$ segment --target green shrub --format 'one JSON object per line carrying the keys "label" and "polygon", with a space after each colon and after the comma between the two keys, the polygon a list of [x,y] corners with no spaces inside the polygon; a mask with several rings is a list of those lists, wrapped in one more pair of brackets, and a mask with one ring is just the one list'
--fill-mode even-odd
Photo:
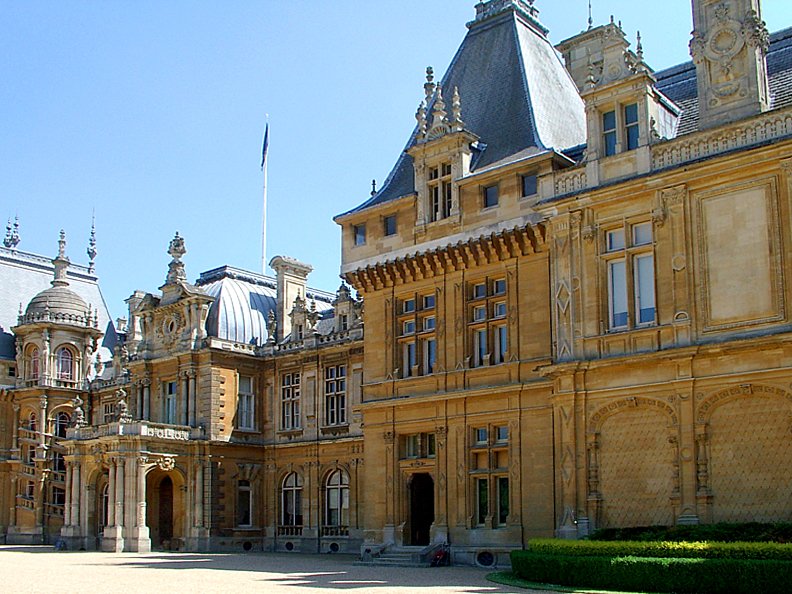
{"label": "green shrub", "polygon": [[792,562],[775,560],[754,560],[622,557],[555,555],[534,553],[530,551],[512,551],[511,558],[513,571],[521,578],[529,581],[579,587],[605,588],[626,591],[657,592],[764,593],[787,593],[792,579]]}
{"label": "green shrub", "polygon": [[756,522],[735,524],[729,523],[724,523],[693,525],[683,525],[670,527],[662,526],[654,526],[619,528],[608,528],[595,531],[588,539],[593,540],[646,541],[707,541],[730,542],[769,542],[792,543],[792,523],[761,523]]}
{"label": "green shrub", "polygon": [[746,543],[649,541],[582,541],[554,539],[533,539],[528,542],[528,550],[540,554],[556,554],[574,556],[624,557],[631,556],[665,558],[739,559],[759,559],[792,560],[792,544],[785,544],[761,542],[752,542]]}

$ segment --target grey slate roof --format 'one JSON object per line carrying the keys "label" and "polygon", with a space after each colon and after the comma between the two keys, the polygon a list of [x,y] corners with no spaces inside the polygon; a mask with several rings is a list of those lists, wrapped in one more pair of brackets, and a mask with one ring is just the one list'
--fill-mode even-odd
{"label": "grey slate roof", "polygon": [[[683,110],[678,129],[678,135],[694,132],[698,130],[698,107],[697,86],[695,65],[691,62],[687,62],[655,73],[657,88]],[[767,63],[772,109],[792,105],[792,27],[774,33],[770,37],[770,46],[767,56]]]}
{"label": "grey slate roof", "polygon": [[[508,9],[494,16],[474,21],[442,80],[443,95],[448,106],[454,87],[458,87],[461,100],[462,117],[466,129],[477,135],[484,146],[471,165],[474,171],[548,149],[563,150],[585,142],[585,119],[584,106],[575,85],[548,39],[535,26],[515,10]],[[412,157],[403,152],[381,188],[372,198],[350,212],[354,212],[414,193],[414,178]],[[406,149],[415,144],[416,130],[412,131]],[[566,106],[563,116],[559,118],[558,105]],[[426,112],[431,115],[431,105]]]}
{"label": "grey slate roof", "polygon": [[[51,258],[17,250],[13,250],[0,246],[0,358],[15,359],[14,339],[10,329],[17,324],[20,302],[24,311],[31,299],[39,293],[51,287],[54,270]],[[98,284],[98,278],[82,265],[70,264],[67,270],[69,289],[78,295],[93,308],[98,308],[99,328],[106,333],[101,344],[111,350],[118,339],[105,301]]]}
{"label": "grey slate roof", "polygon": [[[228,266],[224,266],[202,273],[195,284],[216,299],[210,307],[206,325],[207,335],[225,340],[247,344],[262,344],[268,339],[267,326],[268,315],[271,310],[277,314],[277,286],[275,278]],[[320,312],[330,308],[335,295],[309,288],[305,291],[309,300],[314,299]]]}

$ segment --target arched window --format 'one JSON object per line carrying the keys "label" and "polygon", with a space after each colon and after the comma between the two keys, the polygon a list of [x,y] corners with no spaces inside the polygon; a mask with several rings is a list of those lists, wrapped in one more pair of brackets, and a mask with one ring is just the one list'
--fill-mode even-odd
{"label": "arched window", "polygon": [[100,507],[99,511],[100,515],[100,526],[104,527],[108,525],[109,515],[108,516],[109,508],[109,484],[105,483],[103,487],[101,492]]}
{"label": "arched window", "polygon": [[66,430],[70,424],[70,417],[67,413],[63,412],[59,412],[55,418],[55,430],[54,432],[57,437],[62,438],[66,438]]}
{"label": "arched window", "polygon": [[75,377],[74,366],[74,356],[71,350],[66,347],[60,347],[56,352],[56,377],[60,380],[73,381]]}
{"label": "arched window", "polygon": [[290,473],[285,478],[283,482],[281,494],[281,526],[302,526],[303,522],[302,511],[302,479],[297,473]]}
{"label": "arched window", "polygon": [[28,368],[27,379],[38,379],[39,375],[40,365],[40,355],[38,347],[33,347],[29,352],[29,364]]}
{"label": "arched window", "polygon": [[325,486],[324,525],[327,527],[348,527],[349,523],[349,479],[347,473],[340,469],[338,469],[329,474],[326,481]]}
{"label": "arched window", "polygon": [[32,412],[30,412],[28,416],[27,425],[28,430],[32,431],[36,431],[37,429],[37,420],[36,413]]}

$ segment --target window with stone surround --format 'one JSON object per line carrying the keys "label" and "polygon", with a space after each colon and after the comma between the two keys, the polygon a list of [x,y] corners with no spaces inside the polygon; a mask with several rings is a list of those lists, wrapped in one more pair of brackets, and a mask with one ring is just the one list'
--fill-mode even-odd
{"label": "window with stone surround", "polygon": [[324,485],[323,536],[348,536],[349,518],[349,476],[343,469],[337,469],[328,475]]}
{"label": "window with stone surround", "polygon": [[300,388],[301,376],[299,371],[282,374],[281,379],[281,430],[293,430],[300,429],[301,425],[300,406],[300,396],[301,392]]}
{"label": "window with stone surround", "polygon": [[253,389],[253,377],[240,375],[239,378],[239,387],[237,401],[236,425],[238,429],[245,430],[255,430],[255,395]]}
{"label": "window with stone surround", "polygon": [[325,426],[332,426],[345,425],[347,421],[346,398],[347,366],[342,364],[326,366],[324,374],[325,378],[324,388],[325,400]]}
{"label": "window with stone surround", "polygon": [[401,370],[401,377],[405,378],[421,375],[428,375],[435,372],[437,359],[437,350],[436,329],[437,325],[436,310],[436,296],[434,292],[419,292],[406,295],[397,300],[396,320],[398,341],[396,366]]}
{"label": "window with stone surround", "polygon": [[656,319],[653,243],[653,231],[651,222],[626,222],[616,227],[606,229],[604,233],[604,254],[603,258],[607,283],[608,329],[613,330],[622,330],[654,324]]}
{"label": "window with stone surround", "polygon": [[435,166],[429,167],[427,184],[429,197],[429,219],[431,222],[441,220],[450,216],[452,205],[452,188],[451,173],[452,169],[450,163],[442,163]]}
{"label": "window with stone surround", "polygon": [[505,278],[496,276],[470,282],[466,293],[468,297],[468,317],[469,359],[471,367],[479,367],[487,365],[495,365],[507,362],[509,341],[507,319],[507,291]]}
{"label": "window with stone surround", "polygon": [[303,485],[302,478],[297,473],[291,472],[285,477],[282,484],[280,501],[281,507],[280,525],[284,527],[302,527],[303,523],[302,506],[302,493]]}
{"label": "window with stone surround", "polygon": [[242,527],[252,527],[252,514],[253,506],[252,487],[250,481],[246,480],[239,480],[237,483],[237,501],[236,514],[237,526]]}
{"label": "window with stone surround", "polygon": [[177,389],[177,381],[167,381],[163,383],[163,422],[167,424],[176,424]]}
{"label": "window with stone surround", "polygon": [[508,472],[509,458],[509,435],[508,426],[504,423],[493,423],[471,428],[470,457],[471,498],[474,504],[473,525],[496,528],[506,524],[510,511],[510,501]]}
{"label": "window with stone surround", "polygon": [[638,148],[640,132],[638,103],[633,103],[621,105],[615,105],[605,111],[601,111],[602,141],[602,155],[607,157],[622,152]]}

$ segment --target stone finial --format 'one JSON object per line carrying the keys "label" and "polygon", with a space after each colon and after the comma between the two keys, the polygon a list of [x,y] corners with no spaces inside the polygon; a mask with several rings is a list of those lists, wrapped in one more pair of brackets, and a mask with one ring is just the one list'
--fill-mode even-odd
{"label": "stone finial", "polygon": [[425,98],[425,102],[427,106],[431,101],[431,99],[435,91],[436,85],[433,81],[434,81],[433,67],[429,66],[426,69],[426,81],[428,81],[424,84]]}
{"label": "stone finial", "polygon": [[65,230],[61,230],[59,235],[58,246],[58,254],[56,258],[52,260],[54,268],[54,277],[51,283],[54,286],[67,286],[68,282],[66,278],[66,271],[70,263],[69,259],[65,256],[66,245]]}
{"label": "stone finial", "polygon": [[170,242],[169,246],[168,253],[173,258],[169,265],[169,270],[166,281],[167,284],[172,284],[178,282],[186,282],[187,279],[184,264],[181,259],[187,252],[184,241],[177,231],[174,237]]}
{"label": "stone finial", "polygon": [[6,248],[12,248],[11,240],[12,242],[12,228],[11,219],[9,218],[7,223],[6,232],[5,238],[3,243]]}
{"label": "stone finial", "polygon": [[442,94],[442,87],[438,85],[436,92],[434,105],[432,113],[432,127],[443,125],[446,121],[447,112],[445,110],[445,103]]}
{"label": "stone finial", "polygon": [[117,399],[115,407],[115,415],[117,423],[130,423],[132,419],[128,409],[128,405],[126,401],[127,393],[122,387],[114,393]]}
{"label": "stone finial", "polygon": [[375,196],[377,192],[376,185],[376,180],[374,179],[372,179],[372,183],[371,196]]}
{"label": "stone finial", "polygon": [[92,218],[92,223],[91,230],[89,238],[88,247],[86,251],[89,258],[88,273],[95,273],[95,259],[97,255],[95,227],[95,219]]}
{"label": "stone finial", "polygon": [[72,427],[78,428],[86,426],[87,424],[85,417],[85,414],[82,408],[83,401],[78,395],[72,402],[74,412],[72,418]]}
{"label": "stone finial", "polygon": [[455,85],[452,100],[452,114],[451,125],[455,131],[460,131],[464,128],[464,123],[461,117],[461,102],[458,88]]}
{"label": "stone finial", "polygon": [[421,101],[415,115],[417,122],[417,136],[419,140],[425,139],[427,132],[426,107],[425,101]]}
{"label": "stone finial", "polygon": [[592,6],[591,0],[589,0],[588,5],[588,30],[591,30],[593,27]]}

